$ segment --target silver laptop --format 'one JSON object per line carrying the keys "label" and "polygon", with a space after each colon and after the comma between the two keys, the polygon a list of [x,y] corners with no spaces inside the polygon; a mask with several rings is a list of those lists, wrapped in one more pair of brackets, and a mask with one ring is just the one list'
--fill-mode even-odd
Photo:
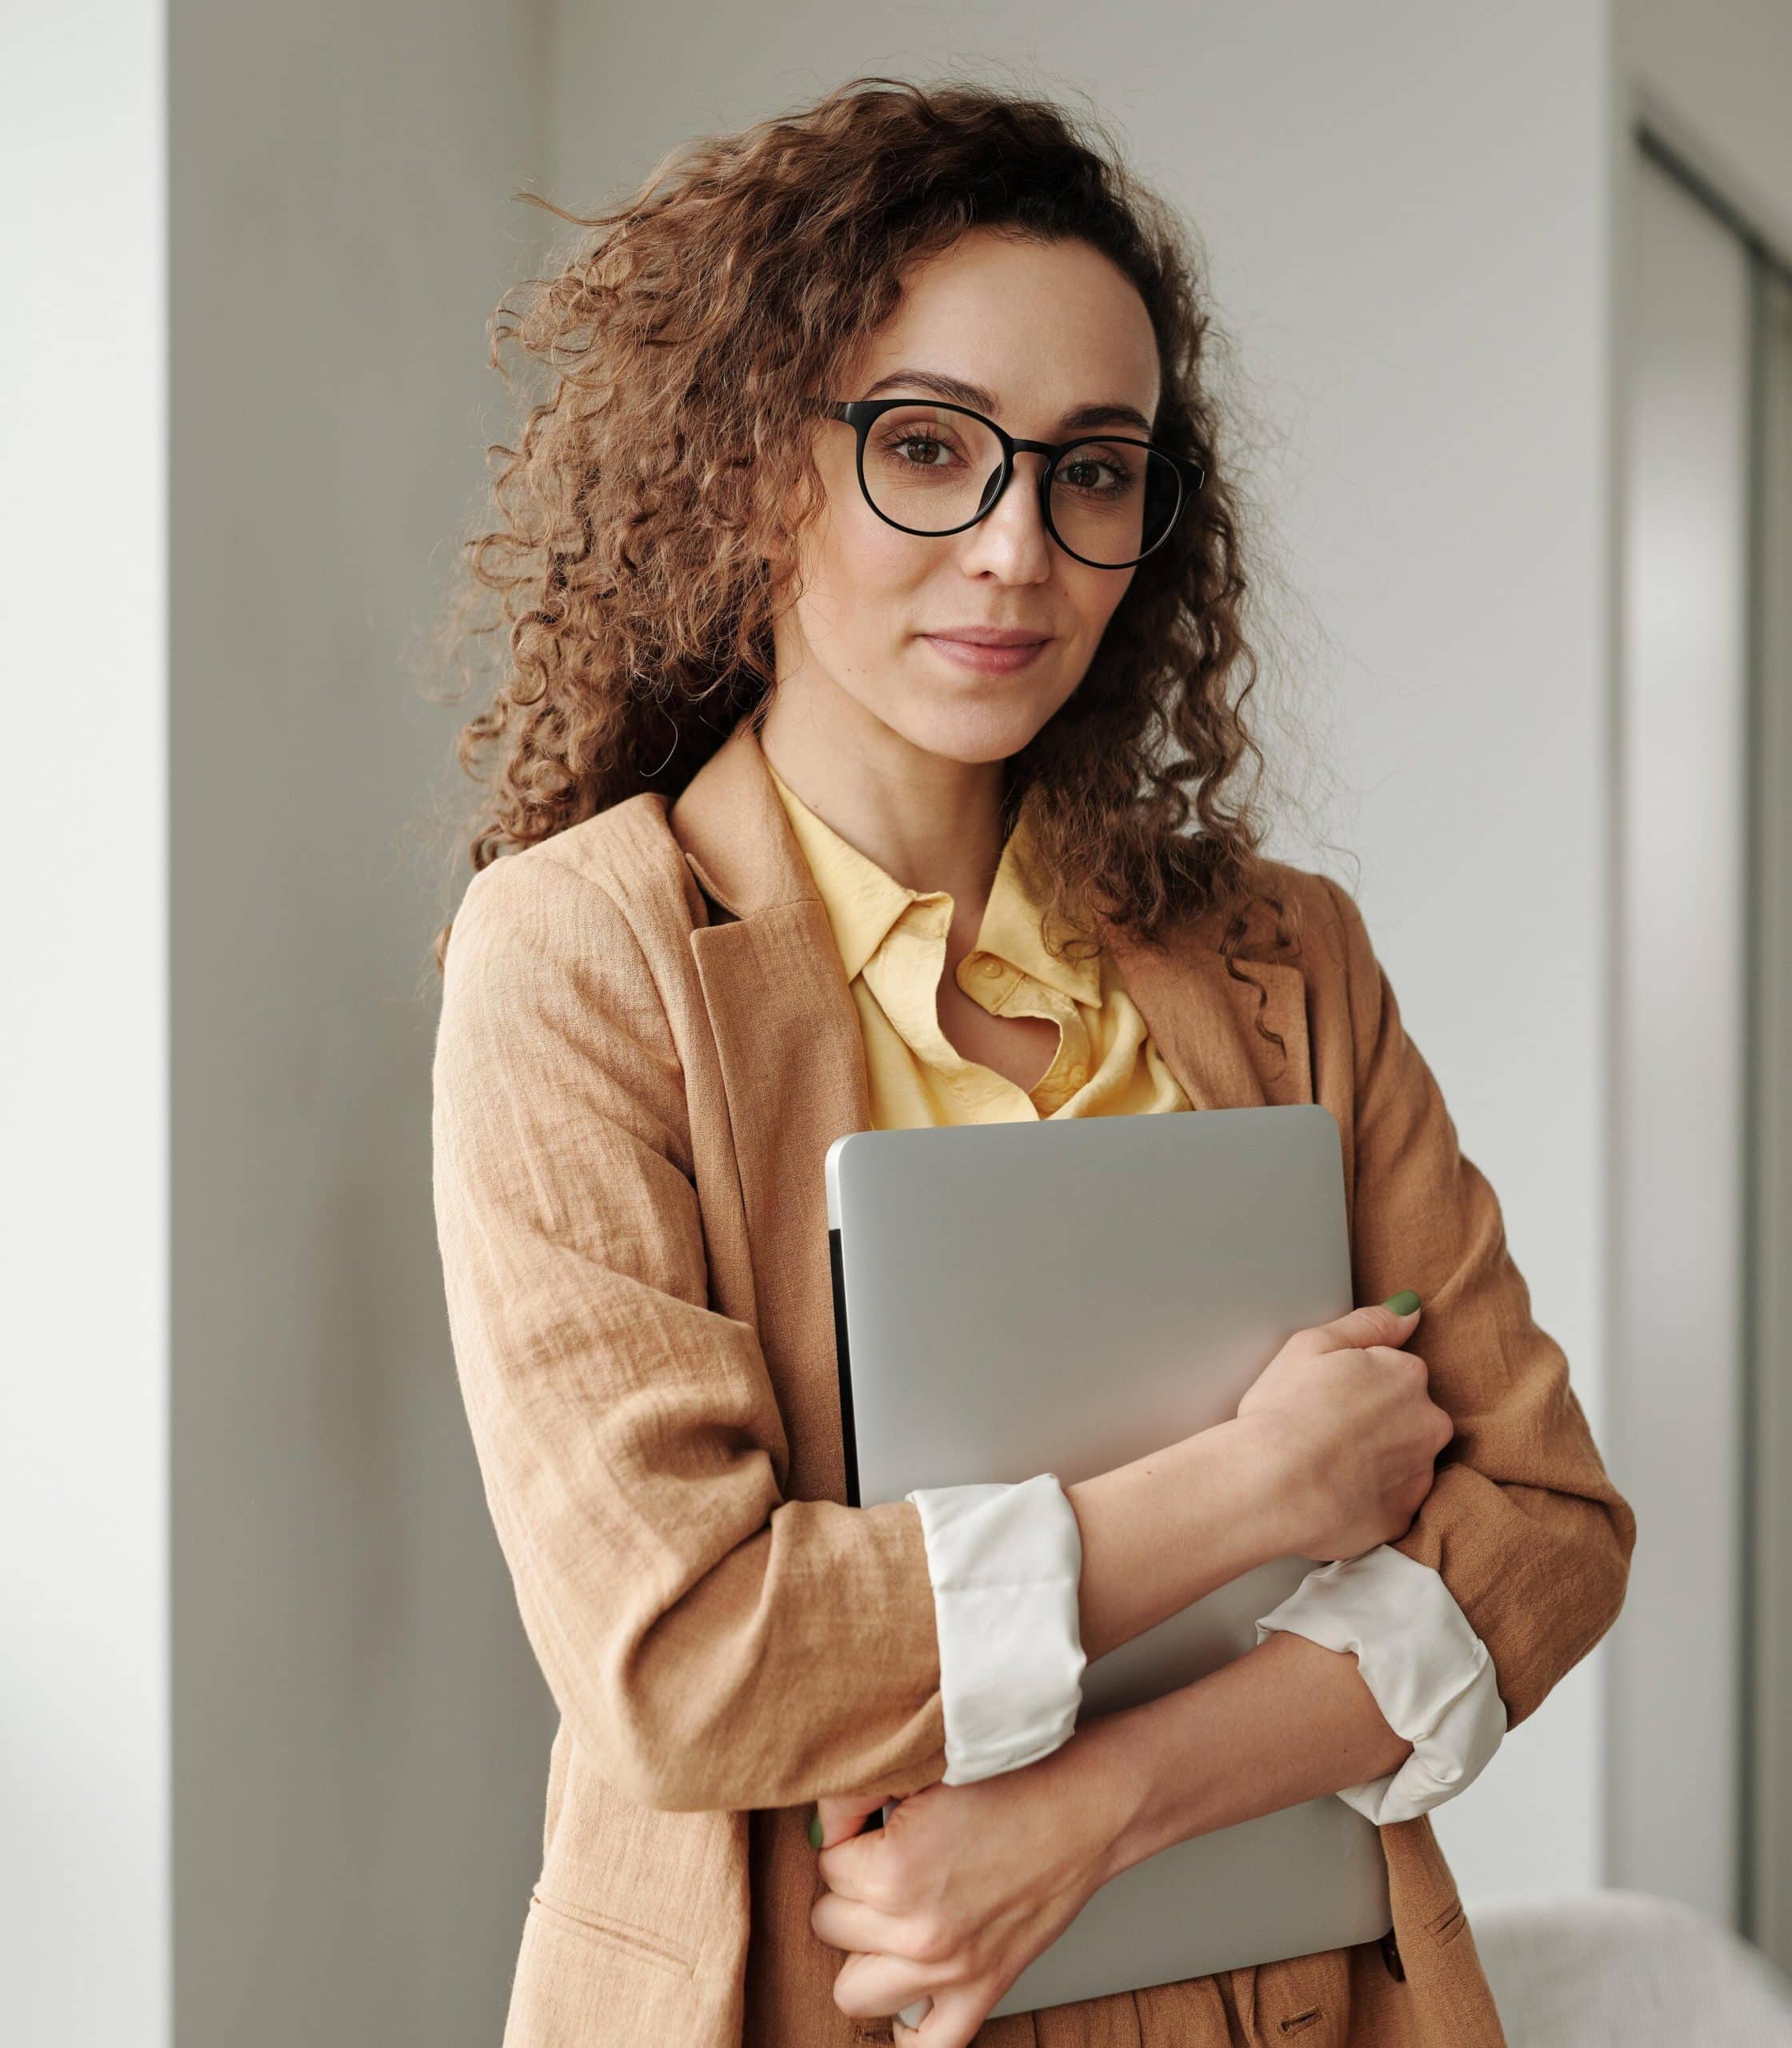
{"label": "silver laptop", "polygon": [[[1302,1105],[852,1133],[829,1147],[826,1177],[849,1502],[899,1501],[912,1488],[1057,1474],[1067,1486],[1224,1420],[1288,1336],[1354,1306],[1339,1134],[1328,1109]],[[1386,1868],[1375,1826],[1330,1795],[1170,1846],[1106,1884],[991,2010],[994,2017],[1373,1940],[1391,1927]],[[1313,1562],[1293,1556],[1257,1568],[1086,1667],[1079,1722],[1190,1683],[1256,1646],[1254,1621],[1294,1589]]]}

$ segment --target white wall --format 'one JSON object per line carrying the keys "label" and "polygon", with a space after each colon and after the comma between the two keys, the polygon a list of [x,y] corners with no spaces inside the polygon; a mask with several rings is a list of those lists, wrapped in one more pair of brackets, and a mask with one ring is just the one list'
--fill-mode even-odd
{"label": "white wall", "polygon": [[530,1],[403,0],[287,6],[177,0],[170,49],[173,218],[173,1418],[176,2009],[181,2048],[441,2048],[496,2042],[538,1847],[550,1717],[490,1526],[448,1346],[429,1188],[428,1094],[436,986],[427,954],[441,912],[406,830],[443,774],[456,717],[423,703],[406,659],[446,576],[458,521],[482,487],[488,317],[519,270],[536,216],[508,195],[531,179],[539,49]]}
{"label": "white wall", "polygon": [[[1750,903],[1741,893],[1748,757],[1747,503],[1751,448],[1749,263],[1737,222],[1792,260],[1792,12],[1741,0],[1693,10],[1661,0],[1622,0],[1617,14],[1617,371],[1630,473],[1620,482],[1632,568],[1618,622],[1626,678],[1619,734],[1627,773],[1626,858],[1620,883],[1628,983],[1637,993],[1626,1046],[1629,1104],[1620,1150],[1630,1162],[1614,1280],[1615,1328],[1635,1330],[1613,1387],[1612,1438],[1642,1521],[1630,1603],[1611,1642],[1610,1869],[1614,1882],[1671,1895],[1738,1925],[1783,1955],[1786,1934],[1770,1910],[1788,1882],[1783,1870],[1750,1871],[1738,1808],[1761,1810],[1746,1772],[1744,1658],[1759,1628],[1743,1605],[1752,1534],[1739,1518],[1749,1378],[1771,1360],[1748,1364],[1739,1163],[1748,1144],[1744,1038]],[[1637,162],[1633,131],[1640,122],[1729,217],[1726,221],[1654,162]],[[1664,1071],[1687,1077],[1671,1101],[1662,1101]],[[1784,581],[1784,565],[1762,560],[1762,574]]]}
{"label": "white wall", "polygon": [[1622,1366],[1610,1402],[1611,1453],[1639,1520],[1626,1610],[1610,1645],[1610,1842],[1614,1874],[1629,1887],[1674,1896],[1729,1922],[1735,1918],[1745,1542],[1742,1524],[1747,1286],[1746,1016],[1750,926],[1747,880],[1750,277],[1742,243],[1653,161],[1638,162],[1640,261],[1626,281],[1625,679],[1618,719],[1622,777],[1616,1228],[1612,1328]]}
{"label": "white wall", "polygon": [[6,962],[0,1017],[0,1240],[5,1313],[0,1344],[0,2039],[75,2048],[162,2048],[170,2038],[166,1519],[166,706],[165,124],[159,0],[70,0],[58,7],[9,10],[0,67],[0,181],[9,197],[0,246],[7,290],[0,335],[0,609],[8,773]]}
{"label": "white wall", "polygon": [[[862,70],[921,78],[972,61],[983,76],[1088,91],[1122,127],[1135,161],[1185,206],[1208,245],[1217,314],[1237,342],[1254,468],[1290,582],[1270,614],[1292,643],[1285,698],[1339,797],[1318,822],[1361,868],[1295,835],[1278,850],[1341,873],[1359,892],[1414,1036],[1436,1068],[1468,1150],[1498,1188],[1540,1320],[1563,1344],[1597,1431],[1602,1397],[1602,970],[1607,913],[1608,38],[1605,10],[1587,0],[1442,10],[1410,0],[1335,10],[1289,1],[1123,10],[994,0],[970,17],[951,6],[782,6],[773,37],[762,14],[673,1],[650,10],[561,7],[555,43],[553,196],[582,211],[690,133],[770,113]],[[1491,1771],[1438,1822],[1466,1895],[1587,1886],[1600,1876],[1597,1653],[1507,1744]]]}

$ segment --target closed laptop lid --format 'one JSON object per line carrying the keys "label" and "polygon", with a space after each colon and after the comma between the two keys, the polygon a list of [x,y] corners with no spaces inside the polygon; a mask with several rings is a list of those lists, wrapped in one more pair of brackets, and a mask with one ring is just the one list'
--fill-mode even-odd
{"label": "closed laptop lid", "polygon": [[[1287,1337],[1354,1306],[1339,1133],[1328,1109],[1298,1105],[854,1133],[834,1142],[826,1170],[849,1502],[897,1501],[917,1487],[1028,1478],[1050,1470],[1068,1486],[1224,1420]],[[1377,1938],[1390,1926],[1385,1859],[1373,1824],[1332,1796],[1170,1848],[1106,1885],[991,2011],[994,2016]],[[1290,1557],[1260,1566],[1086,1667],[1080,1720],[1185,1686],[1255,1646],[1254,1620],[1294,1590],[1313,1561]]]}

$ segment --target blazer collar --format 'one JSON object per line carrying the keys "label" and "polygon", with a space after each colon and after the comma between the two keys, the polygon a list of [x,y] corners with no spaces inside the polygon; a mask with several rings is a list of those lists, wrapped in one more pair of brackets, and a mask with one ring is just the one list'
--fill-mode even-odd
{"label": "blazer collar", "polygon": [[[1240,966],[1265,987],[1261,1016],[1287,1046],[1285,1061],[1255,1030],[1259,994],[1253,982],[1234,979],[1218,950],[1216,921],[1206,914],[1188,921],[1160,947],[1117,932],[1109,941],[1126,989],[1163,1058],[1196,1108],[1246,1106],[1314,1101],[1306,1004],[1306,977],[1294,962],[1246,957]],[[744,923],[794,909],[802,927],[832,936],[826,910],[772,781],[749,712],[669,807],[668,822],[698,883],[707,894]],[[831,978],[840,979],[838,954],[830,945]]]}
{"label": "blazer collar", "polygon": [[697,880],[706,893],[738,918],[746,918],[782,906],[821,898],[765,762],[750,713],[743,714],[720,747],[698,770],[668,810],[668,822]]}

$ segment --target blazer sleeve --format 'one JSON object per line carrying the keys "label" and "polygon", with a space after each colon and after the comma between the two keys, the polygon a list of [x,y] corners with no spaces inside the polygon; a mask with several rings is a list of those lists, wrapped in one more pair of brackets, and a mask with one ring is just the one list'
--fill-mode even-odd
{"label": "blazer sleeve", "polygon": [[755,1329],[711,1308],[682,1069],[666,1012],[632,926],[602,882],[538,848],[488,866],[468,886],[450,934],[433,1069],[434,1195],[451,1342],[486,1496],[530,1642],[559,1708],[602,1776],[638,1803],[680,1810],[780,1807],[870,1786],[902,1796],[940,1779],[946,1759],[934,1599],[921,1510],[910,1501],[854,1509],[827,1500],[782,1499],[778,1474],[788,1468],[784,1426]]}
{"label": "blazer sleeve", "polygon": [[1334,902],[1346,966],[1354,1071],[1352,1250],[1355,1298],[1378,1302],[1409,1286],[1419,1294],[1423,1308],[1412,1346],[1426,1362],[1432,1398],[1452,1418],[1457,1434],[1439,1456],[1434,1483],[1406,1533],[1389,1548],[1436,1572],[1492,1663],[1508,1729],[1522,1722],[1610,1628],[1622,1604],[1637,1530],[1633,1510],[1608,1476],[1570,1382],[1564,1351],[1533,1318],[1528,1287],[1508,1248],[1499,1202],[1486,1177],[1460,1150],[1457,1130],[1431,1069],[1404,1029],[1398,1003],[1354,898],[1329,878],[1322,878]]}

